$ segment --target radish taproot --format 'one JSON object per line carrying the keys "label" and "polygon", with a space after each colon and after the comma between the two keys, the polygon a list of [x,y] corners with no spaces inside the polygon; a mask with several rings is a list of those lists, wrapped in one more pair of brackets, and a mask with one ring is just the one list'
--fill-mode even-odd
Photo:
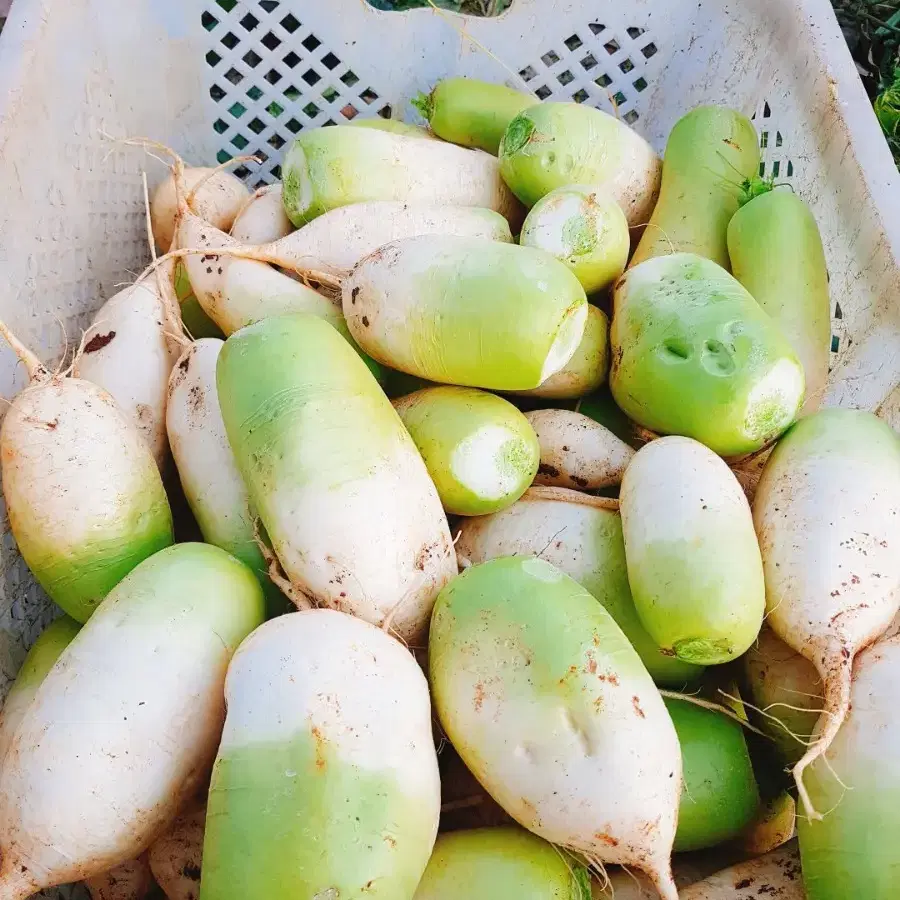
{"label": "radish taproot", "polygon": [[[792,843],[758,858],[740,862],[703,880],[686,887],[680,895],[681,900],[759,900],[764,897],[780,900],[807,900],[804,890],[803,877],[796,844]],[[876,900],[870,895],[855,892],[855,886],[851,886],[850,892],[834,895],[844,900],[854,897],[865,897],[869,900]],[[816,899],[811,895],[808,900]]]}
{"label": "radish taproot", "polygon": [[814,412],[822,402],[830,360],[831,338],[831,310],[826,262],[820,234],[813,214],[805,202],[792,190],[771,190],[755,197],[740,208],[730,221],[727,232],[728,251],[734,275],[783,331],[803,365],[806,383],[805,413]]}
{"label": "radish taproot", "polygon": [[582,285],[563,264],[541,251],[492,241],[432,235],[402,240],[386,245],[360,262],[342,285],[342,303],[349,331],[364,352],[380,363],[431,381],[508,391],[534,388],[565,366],[575,352],[583,335],[588,306]]}
{"label": "radish taproot", "polygon": [[446,512],[460,515],[481,515],[497,511],[516,501],[531,484],[538,470],[540,452],[537,438],[525,416],[509,402],[495,395],[476,389],[451,386],[438,386],[420,390],[396,400],[393,405],[420,452]]}
{"label": "radish taproot", "polygon": [[153,843],[148,853],[149,863],[153,876],[169,900],[198,900],[201,877],[203,844],[206,819],[205,793],[203,800],[194,800],[174,821],[169,829]]}
{"label": "radish taproot", "polygon": [[634,455],[634,450],[603,426],[581,413],[564,409],[545,409],[527,413],[525,417],[535,431],[540,448],[540,465],[535,482],[541,484],[589,491],[620,484],[626,468]]}
{"label": "radish taproot", "polygon": [[680,687],[698,679],[704,668],[664,654],[640,622],[629,588],[621,521],[615,501],[560,488],[533,487],[518,501],[500,513],[461,521],[457,550],[460,563],[465,566],[504,556],[537,556],[551,563],[581,584],[604,606],[622,630],[657,684]]}
{"label": "radish taproot", "polygon": [[827,751],[849,710],[851,687],[851,670],[856,653],[884,633],[900,608],[900,555],[894,545],[900,520],[900,441],[890,427],[871,413],[857,410],[827,409],[800,420],[779,442],[766,464],[755,495],[753,513],[765,571],[768,625],[792,648],[813,663],[823,680],[824,707],[812,743],[793,769],[805,813],[815,818],[822,814],[812,806],[802,778],[805,768]]}
{"label": "radish taproot", "polygon": [[276,241],[292,233],[294,227],[284,210],[281,184],[273,184],[260,189],[251,196],[236,217],[230,229],[220,229],[228,230],[231,236],[245,244],[261,245]]}
{"label": "radish taproot", "polygon": [[660,162],[650,145],[627,125],[613,116],[587,105],[572,103],[548,102],[529,107],[511,121],[499,147],[500,170],[506,183],[526,206],[531,207],[552,190],[574,184],[588,184],[606,190],[621,207],[630,226],[640,226],[648,221],[659,191]]}
{"label": "radish taproot", "polygon": [[760,161],[759,141],[753,123],[739,112],[721,106],[701,106],[684,115],[672,129],[665,149],[659,198],[649,223],[630,263],[632,267],[654,257],[686,252],[710,259],[727,269],[729,258],[726,238],[729,222],[738,209],[742,194],[742,182],[757,175]]}
{"label": "radish taproot", "polygon": [[257,581],[246,567],[220,549],[203,544],[178,544],[144,561],[117,585],[46,676],[14,736],[0,771],[0,898],[23,900],[42,888],[97,875],[145,851],[202,783],[215,754],[225,714],[223,686],[228,661],[242,639],[263,620],[263,598]]}
{"label": "radish taproot", "polygon": [[148,445],[130,420],[106,391],[89,381],[53,374],[0,322],[0,331],[29,371],[30,383],[11,403],[0,431],[0,469],[10,526],[21,555],[48,596],[77,621],[84,623],[110,590],[141,561],[174,542],[172,516],[160,474]]}
{"label": "radish taproot", "polygon": [[419,94],[411,103],[428,123],[435,135],[446,141],[497,155],[502,137],[513,118],[525,109],[539,102],[535,95],[498,84],[460,77],[445,79],[437,83],[429,94]]}
{"label": "radish taproot", "polygon": [[414,900],[458,900],[461,896],[471,900],[497,900],[501,898],[516,898],[520,900],[590,900],[590,877],[586,868],[537,836],[516,826],[475,829],[440,835],[421,881],[414,895]]}
{"label": "radish taproot", "polygon": [[614,198],[603,190],[587,185],[568,185],[552,191],[537,201],[525,219],[519,240],[521,245],[545,250],[568,266],[578,278],[588,295],[605,290],[624,272],[630,249],[629,225],[624,213]]}
{"label": "radish taproot", "polygon": [[456,572],[456,560],[447,522],[437,491],[413,442],[394,409],[358,355],[335,329],[316,316],[300,314],[267,319],[237,332],[225,342],[217,364],[218,395],[227,435],[249,494],[288,577],[297,590],[326,605],[395,629],[406,640],[423,638],[437,593]]}
{"label": "radish taproot", "polygon": [[493,797],[525,828],[594,864],[608,862],[638,866],[651,877],[664,900],[678,900],[669,865],[681,786],[681,758],[674,727],[656,688],[635,651],[608,612],[585,588],[543,559],[510,557],[492,560],[467,569],[442,591],[435,606],[428,653],[432,696],[443,727],[458,753]]}
{"label": "radish taproot", "polygon": [[716,263],[693,254],[677,253],[648,261],[630,269],[616,284],[610,337],[612,361],[609,384],[617,403],[632,420],[655,432],[686,435],[700,441],[722,456],[735,456],[755,452],[782,433],[796,417],[804,394],[803,368],[782,332],[741,284]]}
{"label": "radish taproot", "polygon": [[266,623],[240,648],[229,668],[226,684],[227,718],[210,785],[200,900],[269,900],[274,896],[333,898],[373,896],[412,898],[428,861],[437,833],[440,804],[438,765],[432,736],[431,709],[426,680],[408,649],[376,627],[334,610],[319,609],[288,614]]}
{"label": "radish taproot", "polygon": [[329,210],[353,203],[375,200],[393,200],[491,208],[518,226],[522,220],[518,202],[502,180],[498,161],[489,154],[437,141],[422,142],[420,138],[378,129],[333,126],[309,129],[300,133],[288,149],[282,165],[284,207],[291,221],[299,228]]}
{"label": "radish taproot", "polygon": [[619,495],[629,580],[639,618],[659,646],[685,661],[709,665],[721,664],[740,657],[754,642],[762,625],[766,602],[762,563],[750,509],[742,489],[724,461],[699,442],[683,437],[667,437],[650,442],[638,451],[626,470]]}
{"label": "radish taproot", "polygon": [[142,900],[150,894],[155,885],[146,854],[121,864],[110,870],[85,880],[85,886],[93,900]]}

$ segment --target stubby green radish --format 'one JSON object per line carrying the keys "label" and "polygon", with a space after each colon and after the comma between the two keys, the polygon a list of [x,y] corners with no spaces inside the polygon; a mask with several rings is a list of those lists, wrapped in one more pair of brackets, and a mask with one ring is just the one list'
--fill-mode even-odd
{"label": "stubby green radish", "polygon": [[201,877],[203,844],[206,819],[205,797],[203,801],[195,800],[176,818],[172,825],[151,847],[148,854],[150,866],[153,876],[169,900],[198,900]]}
{"label": "stubby green radish", "polygon": [[123,289],[104,303],[94,317],[87,331],[88,338],[75,362],[73,373],[75,377],[91,381],[107,391],[131,420],[149,446],[159,467],[164,467],[168,452],[165,423],[166,389],[170,372],[178,354],[176,341],[181,326],[169,315],[155,281],[151,278]]}
{"label": "stubby green radish", "polygon": [[516,501],[531,484],[538,470],[540,451],[537,439],[525,416],[509,402],[485,391],[453,386],[439,386],[420,390],[394,401],[394,407],[420,452],[446,511],[458,515],[481,515],[497,511]]}
{"label": "stubby green radish", "polygon": [[407,641],[423,638],[437,593],[456,573],[456,561],[447,521],[437,492],[418,450],[390,403],[356,352],[329,324],[312,315],[293,315],[268,319],[241,330],[226,341],[217,365],[218,395],[227,435],[254,508],[259,514],[283,568],[296,589],[325,605],[394,629]]}
{"label": "stubby green radish", "polygon": [[224,335],[220,328],[212,321],[203,309],[193,292],[183,260],[177,259],[174,266],[173,283],[175,293],[179,303],[183,330],[194,339],[213,337],[224,339]]}
{"label": "stubby green radish", "polygon": [[93,876],[131,859],[147,849],[201,784],[215,755],[225,713],[223,690],[226,667],[238,644],[263,620],[263,597],[257,581],[246,567],[223,551],[205,544],[178,544],[146,560],[117,585],[46,676],[14,736],[0,771],[0,898],[23,900],[42,888]]}
{"label": "stubby green radish", "polygon": [[753,453],[780,435],[795,419],[804,396],[803,368],[782,332],[741,284],[714,262],[692,254],[678,253],[650,260],[629,270],[616,285],[610,339],[612,351],[610,386],[616,402],[633,421],[655,432],[691,436],[724,457]]}
{"label": "stubby green radish", "polygon": [[529,396],[551,399],[569,399],[582,397],[598,389],[605,383],[609,367],[608,337],[609,323],[606,314],[599,308],[589,304],[582,338],[573,355],[563,367],[535,388],[517,393]]}
{"label": "stubby green radish", "polygon": [[675,731],[661,698],[642,662],[610,615],[585,588],[543,559],[506,557],[470,567],[441,592],[432,619],[429,660],[432,695],[443,728],[461,757],[493,797],[523,826],[551,842],[590,861],[634,865],[649,874],[664,900],[678,900],[669,865],[681,786],[681,756]]}
{"label": "stubby green radish", "polygon": [[88,890],[92,900],[142,900],[150,894],[155,885],[146,854],[125,862],[111,870],[94,876],[85,881],[85,886]]}
{"label": "stubby green radish", "polygon": [[698,442],[681,436],[654,440],[638,451],[626,470],[619,495],[629,579],[637,612],[648,632],[663,649],[686,661],[709,665],[722,664],[742,655],[754,642],[762,624],[766,601],[762,564],[749,505],[740,486],[724,461]]}
{"label": "stubby green radish", "polygon": [[722,713],[696,705],[688,700],[666,698],[665,702],[678,736],[682,754],[684,784],[679,809],[674,847],[675,851],[690,851],[711,847],[736,837],[751,823],[760,806],[760,797],[743,731],[740,724]]}
{"label": "stubby green radish", "polygon": [[806,770],[805,781],[812,805],[826,815],[820,820],[798,816],[798,831],[805,886],[809,900],[841,900],[852,896],[871,900],[893,900],[900,880],[900,861],[896,851],[900,830],[900,762],[897,752],[900,731],[893,700],[900,687],[900,636],[883,638],[859,655],[854,667],[850,710],[829,748]]}
{"label": "stubby green radish", "polygon": [[629,588],[621,521],[616,501],[559,488],[535,487],[528,490],[518,502],[496,514],[461,521],[457,550],[461,565],[466,566],[505,556],[537,556],[551,563],[581,584],[605,607],[622,630],[657,684],[680,687],[697,679],[704,668],[664,654],[640,622]]}
{"label": "stubby green radish", "polygon": [[822,680],[812,663],[783,642],[770,627],[765,626],[743,659],[745,681],[749,689],[749,698],[760,712],[750,714],[754,724],[766,733],[774,743],[780,759],[785,765],[793,766],[800,760],[812,736],[823,705]]}
{"label": "stubby green radish", "polygon": [[646,224],[653,210],[659,189],[661,164],[654,151],[644,139],[617,118],[587,105],[550,102],[533,106],[523,111],[510,122],[499,148],[500,168],[503,178],[525,205],[531,207],[552,190],[574,184],[584,184],[603,188],[621,207],[631,227]]}
{"label": "stubby green radish", "polygon": [[[796,845],[792,843],[758,858],[740,862],[684,889],[680,896],[681,900],[759,900],[763,898],[776,898],[780,900],[807,900],[807,895],[804,891],[803,876]],[[843,900],[856,897],[870,896],[851,889],[849,893],[837,895]],[[808,900],[815,900],[811,894]]]}
{"label": "stubby green radish", "polygon": [[29,650],[0,710],[0,766],[15,733],[38,688],[61,654],[79,632],[80,624],[65,614],[47,626]]}
{"label": "stubby green radish", "polygon": [[345,124],[351,127],[379,130],[421,139],[438,140],[426,128],[396,119],[387,119],[379,117],[364,118],[357,118]]}
{"label": "stubby green radish", "polygon": [[373,359],[388,366],[431,381],[500,390],[533,389],[566,365],[582,339],[588,306],[583,288],[571,272],[548,254],[529,248],[475,239],[433,235],[412,238],[391,243],[361,261],[342,284],[342,303],[349,331],[361,348]]}
{"label": "stubby green radish", "polygon": [[284,210],[281,184],[273,184],[260,189],[251,196],[235,218],[230,230],[231,236],[245,244],[264,244],[278,240],[293,232],[294,227]]}
{"label": "stubby green radish", "polygon": [[525,417],[535,431],[540,448],[540,465],[535,483],[587,491],[616,485],[620,483],[626,468],[634,454],[634,450],[603,426],[581,413],[565,409],[545,409],[527,413]]}
{"label": "stubby green radish", "polygon": [[539,101],[533,94],[516,90],[503,85],[459,77],[439,81],[429,94],[419,94],[411,103],[426,120],[434,134],[446,141],[465,146],[480,149],[496,156],[503,136],[510,122],[523,110],[535,105]]}
{"label": "stubby green radish", "polygon": [[730,846],[734,847],[749,859],[760,856],[782,846],[796,836],[796,827],[797,812],[795,799],[787,790],[783,790],[774,796],[764,799],[754,820]]}
{"label": "stubby green radish", "polygon": [[420,138],[378,129],[337,126],[304,130],[292,143],[282,163],[284,205],[289,218],[298,228],[333,208],[370,200],[394,200],[489,208],[517,224],[521,221],[520,206],[501,178],[498,161],[489,154],[437,141],[422,142]]}
{"label": "stubby green radish", "polygon": [[475,829],[439,835],[430,860],[414,896],[414,900],[458,900],[461,896],[471,900],[496,900],[501,897],[522,900],[590,900],[590,876],[585,868],[539,837],[517,827]]}
{"label": "stubby green radish", "polygon": [[826,262],[820,234],[811,210],[801,198],[791,190],[770,190],[751,199],[737,211],[728,225],[727,236],[728,251],[734,275],[778,325],[792,345],[804,369],[806,384],[805,412],[813,412],[821,404],[828,372],[831,340],[830,302]]}
{"label": "stubby green radish", "polygon": [[729,222],[739,208],[742,192],[742,182],[757,175],[760,161],[759,140],[752,122],[739,112],[721,106],[700,106],[682,117],[672,129],[665,150],[659,199],[631,262],[635,266],[651,258],[686,251],[709,259],[728,269],[729,259],[726,237]]}
{"label": "stubby green radish", "polygon": [[284,612],[286,598],[268,577],[268,566],[257,543],[256,517],[251,508],[248,492],[240,474],[226,434],[216,387],[216,365],[224,342],[216,339],[201,339],[187,348],[173,369],[169,380],[166,418],[169,440],[184,494],[205,541],[226,550],[250,568],[261,582],[270,613]]}
{"label": "stubby green radish", "polygon": [[521,245],[535,247],[550,253],[571,269],[589,295],[605,290],[624,272],[630,249],[629,223],[616,199],[604,190],[587,185],[569,185],[553,190],[537,201],[526,217],[519,240]]}
{"label": "stubby green radish", "polygon": [[172,516],[156,463],[145,440],[108,392],[89,381],[53,374],[0,323],[0,331],[29,371],[30,383],[11,403],[0,431],[0,471],[11,530],[24,560],[49,597],[78,622],[84,622],[113,587],[140,562],[173,542]]}
{"label": "stubby green radish", "polygon": [[900,441],[891,428],[873,414],[857,410],[827,409],[800,420],[777,445],[764,468],[754,500],[754,519],[765,571],[768,624],[788,645],[813,663],[823,680],[824,708],[811,744],[793,771],[806,813],[816,819],[822,814],[812,806],[803,781],[803,770],[826,751],[840,729],[850,706],[851,670],[856,653],[882,635],[900,608],[900,557],[894,544],[900,519]]}
{"label": "stubby green radish", "polygon": [[[250,192],[238,178],[225,170],[200,167],[185,167],[184,172],[185,192],[192,192],[197,188],[191,199],[191,207],[199,217],[216,228],[228,232],[250,196]],[[174,175],[170,173],[153,191],[150,201],[150,212],[153,235],[160,250],[166,252],[171,248],[175,234],[178,202]]]}
{"label": "stubby green radish", "polygon": [[289,614],[265,623],[240,649],[230,666],[226,683],[227,717],[209,791],[200,900],[268,900],[275,896],[332,898],[357,897],[412,898],[435,843],[440,809],[440,788],[427,683],[412,654],[385,632],[354,617],[321,609]]}

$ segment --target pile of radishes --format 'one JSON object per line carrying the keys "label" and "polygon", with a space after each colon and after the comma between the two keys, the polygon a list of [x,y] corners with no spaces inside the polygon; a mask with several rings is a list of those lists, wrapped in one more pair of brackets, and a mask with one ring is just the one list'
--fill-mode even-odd
{"label": "pile of radishes", "polygon": [[[809,208],[793,191],[759,178],[758,135],[744,115],[718,106],[691,110],[673,128],[663,161],[621,120],[583,105],[539,102],[510,88],[453,78],[415,102],[431,129],[383,119],[302,131],[283,159],[283,183],[252,193],[223,169],[187,168],[177,156],[148,201],[155,259],[139,280],[102,304],[67,370],[52,371],[0,323],[31,381],[7,409],[0,438],[3,489],[14,539],[38,582],[64,612],[32,646],[0,718],[0,900],[22,900],[47,887],[84,879],[96,900],[138,900],[161,889],[170,900],[582,900],[603,897],[818,900],[889,900],[900,890],[900,640],[900,439],[871,412],[819,408],[828,371],[830,308],[822,242]],[[169,500],[183,495],[193,515],[175,525],[203,541],[178,543]]]}

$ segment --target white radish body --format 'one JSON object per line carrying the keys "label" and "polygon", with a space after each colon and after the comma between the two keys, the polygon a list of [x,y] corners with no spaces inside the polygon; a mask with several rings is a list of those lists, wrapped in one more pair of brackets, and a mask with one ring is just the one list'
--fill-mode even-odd
{"label": "white radish body", "polygon": [[153,844],[149,851],[149,863],[153,876],[169,900],[198,900],[201,875],[203,842],[206,817],[205,801],[194,801],[173,823],[172,827]]}
{"label": "white radish body", "polygon": [[85,884],[91,896],[91,900],[144,900],[154,887],[154,881],[146,854],[121,864],[113,869],[86,880]]}
{"label": "white radish body", "polygon": [[857,652],[885,632],[900,607],[900,553],[897,544],[900,521],[900,442],[894,432],[872,414],[854,410],[827,409],[801,420],[783,438],[767,461],[754,498],[754,519],[765,570],[768,624],[789,646],[812,662],[822,677],[825,703],[813,743],[793,770],[807,814],[816,815],[803,786],[803,770],[828,748],[849,709],[852,661]]}
{"label": "white radish body", "polygon": [[758,858],[739,863],[686,888],[680,893],[680,900],[759,900],[766,897],[775,900],[806,900],[800,862],[795,844],[789,844]]}
{"label": "white radish body", "polygon": [[282,188],[280,184],[275,184],[259,190],[244,206],[234,221],[230,231],[232,237],[245,244],[266,244],[284,237],[295,230],[284,210],[282,196]]}
{"label": "white radish body", "polygon": [[124,412],[129,416],[148,444],[160,469],[165,464],[168,448],[165,424],[166,390],[170,371],[177,357],[176,346],[169,334],[173,334],[153,276],[149,280],[129,286],[107,300],[94,317],[88,331],[89,338],[76,362],[73,374],[99,385],[110,393]]}
{"label": "white radish body", "polygon": [[535,483],[587,491],[620,484],[626,468],[636,452],[601,424],[580,413],[564,409],[544,409],[525,414],[534,429],[540,446],[541,460]]}

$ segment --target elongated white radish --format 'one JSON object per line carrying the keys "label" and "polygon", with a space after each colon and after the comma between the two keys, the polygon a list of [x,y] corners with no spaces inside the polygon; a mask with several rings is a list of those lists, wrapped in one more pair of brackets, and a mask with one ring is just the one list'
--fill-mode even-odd
{"label": "elongated white radish", "polygon": [[593,490],[619,484],[629,463],[634,455],[634,450],[601,424],[580,413],[564,409],[546,409],[526,413],[526,418],[534,429],[540,446],[540,465],[535,483],[584,490]]}
{"label": "elongated white radish", "polygon": [[283,568],[295,587],[325,605],[354,614],[376,624],[392,625],[405,640],[423,639],[437,593],[457,573],[456,560],[448,526],[437,491],[407,430],[363,362],[334,328],[316,316],[298,314],[268,319],[241,330],[226,341],[217,366],[218,394],[226,431],[252,502],[260,516]]}
{"label": "elongated white radish", "polygon": [[263,601],[260,586],[247,568],[220,549],[203,544],[179,544],[147,559],[113,590],[43,681],[9,748],[0,777],[0,896],[5,900],[23,900],[40,888],[98,875],[146,850],[201,784],[214,756],[224,717],[223,685],[227,664],[238,643],[263,620]]}
{"label": "elongated white radish", "polygon": [[87,879],[85,883],[92,900],[142,900],[149,895],[155,885],[146,854],[140,856],[115,867],[115,868]]}
{"label": "elongated white radish", "polygon": [[427,863],[437,834],[440,791],[427,682],[410,652],[382,631],[358,619],[329,609],[291,613],[266,623],[241,647],[230,666],[226,683],[227,721],[210,784],[200,900],[269,900],[273,897],[334,898],[376,896],[411,899]]}
{"label": "elongated white radish", "polygon": [[247,201],[236,217],[230,229],[230,235],[237,240],[246,244],[266,244],[280,239],[293,232],[294,227],[284,210],[281,184],[273,184],[259,190]]}
{"label": "elongated white radish", "polygon": [[153,876],[169,900],[198,900],[201,877],[203,842],[206,819],[205,797],[203,801],[195,800],[176,818],[171,827],[149,849],[149,863]]}
{"label": "elongated white radish", "polygon": [[[680,896],[681,900],[759,900],[763,898],[776,898],[780,900],[807,900],[796,845],[792,843],[758,858],[738,863],[684,889]],[[851,893],[835,895],[847,900],[851,897],[869,896],[862,893],[857,894],[851,886]]]}
{"label": "elongated white radish", "polygon": [[648,873],[664,900],[678,900],[669,865],[681,786],[681,756],[676,733],[661,698],[643,664],[614,620],[589,592],[552,565],[538,558],[500,558],[469,568],[442,591],[435,608],[428,650],[433,699],[442,725],[457,751],[492,796],[522,825],[550,842],[595,861],[633,865]]}
{"label": "elongated white radish", "polygon": [[0,429],[0,469],[11,530],[24,560],[49,597],[77,621],[84,622],[110,590],[141,561],[174,541],[171,512],[157,467],[148,446],[130,420],[106,391],[86,380],[53,375],[0,322],[0,330],[28,368],[32,383],[13,400]]}
{"label": "elongated white radish", "polygon": [[766,583],[767,623],[786,643],[813,663],[823,680],[824,706],[812,743],[793,770],[806,813],[815,818],[821,814],[812,805],[803,782],[804,769],[827,750],[847,714],[850,702],[851,670],[856,653],[885,632],[900,607],[900,556],[895,545],[900,521],[900,441],[891,428],[871,413],[854,410],[829,409],[800,420],[780,442],[767,462],[754,497],[754,521],[762,554]]}
{"label": "elongated white radish", "polygon": [[159,467],[163,468],[168,452],[165,424],[166,389],[171,368],[177,358],[177,345],[172,338],[166,309],[153,278],[125,288],[104,303],[92,320],[82,354],[76,359],[73,375],[91,381],[108,391],[139,430],[150,448]]}
{"label": "elongated white radish", "polygon": [[648,631],[662,648],[687,661],[710,665],[728,662],[743,654],[754,641],[762,625],[765,602],[763,569],[749,506],[742,489],[724,461],[705,446],[689,438],[669,437],[652,441],[639,450],[625,472],[620,498],[629,580],[638,614]]}

